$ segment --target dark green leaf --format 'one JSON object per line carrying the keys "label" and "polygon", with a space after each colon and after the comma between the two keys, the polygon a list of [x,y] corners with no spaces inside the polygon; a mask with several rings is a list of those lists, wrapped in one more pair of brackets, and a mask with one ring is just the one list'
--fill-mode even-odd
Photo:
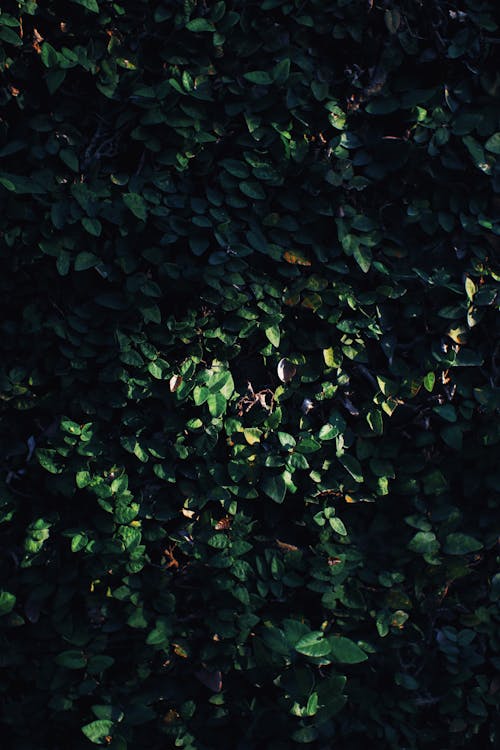
{"label": "dark green leaf", "polygon": [[485,146],[486,150],[497,155],[500,154],[500,132],[496,132],[486,140]]}
{"label": "dark green leaf", "polygon": [[365,661],[368,657],[366,653],[353,641],[348,638],[341,636],[330,636],[328,640],[333,658],[340,663],[353,664],[359,663]]}
{"label": "dark green leaf", "polygon": [[289,58],[285,58],[277,63],[274,67],[272,71],[272,77],[275,83],[280,84],[285,83],[288,79],[290,72],[290,62],[291,62]]}
{"label": "dark green leaf", "polygon": [[190,31],[197,33],[202,32],[211,32],[215,31],[215,27],[213,23],[207,19],[201,18],[196,18],[191,20],[186,24],[186,28]]}
{"label": "dark green leaf", "polygon": [[100,259],[92,253],[83,251],[79,253],[75,259],[75,271],[81,271],[86,270],[95,266],[100,262]]}
{"label": "dark green leaf", "polygon": [[41,47],[41,51],[40,56],[43,64],[48,68],[55,67],[58,63],[59,58],[58,54],[54,48],[48,42],[44,42]]}
{"label": "dark green leaf", "polygon": [[461,555],[475,552],[483,548],[483,544],[472,536],[462,533],[451,533],[446,536],[443,549],[445,553],[453,555]]}
{"label": "dark green leaf", "polygon": [[423,554],[427,554],[434,555],[439,549],[439,544],[434,533],[431,532],[419,531],[415,535],[408,545],[408,548],[413,551]]}
{"label": "dark green leaf", "polygon": [[262,484],[262,488],[266,495],[277,503],[282,503],[286,493],[286,484],[283,477],[279,474],[274,476],[266,476]]}
{"label": "dark green leaf", "polygon": [[265,85],[271,84],[273,81],[272,77],[265,71],[254,71],[245,73],[243,77],[249,81],[256,84]]}
{"label": "dark green leaf", "polygon": [[60,666],[65,667],[68,669],[83,669],[87,664],[87,659],[85,655],[82,651],[74,650],[69,650],[61,652],[55,659],[55,662]]}
{"label": "dark green leaf", "polygon": [[355,457],[348,454],[343,454],[339,459],[340,462],[344,467],[351,475],[357,482],[363,482],[363,476],[361,464],[359,462]]}
{"label": "dark green leaf", "polygon": [[138,218],[145,221],[147,217],[147,211],[146,204],[144,200],[139,194],[130,192],[123,195],[123,202],[132,213]]}

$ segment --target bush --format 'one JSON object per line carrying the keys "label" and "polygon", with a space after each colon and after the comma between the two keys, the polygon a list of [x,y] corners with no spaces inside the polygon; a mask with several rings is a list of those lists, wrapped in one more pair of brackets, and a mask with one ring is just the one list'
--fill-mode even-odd
{"label": "bush", "polygon": [[2,706],[5,735],[15,750],[59,750],[104,745],[116,750],[294,748],[454,748],[497,744],[500,660],[498,547],[500,478],[498,302],[499,112],[498,33],[493,0],[431,1],[313,0],[114,2],[107,0],[5,0],[0,16],[1,116],[0,122],[1,330],[1,538]]}

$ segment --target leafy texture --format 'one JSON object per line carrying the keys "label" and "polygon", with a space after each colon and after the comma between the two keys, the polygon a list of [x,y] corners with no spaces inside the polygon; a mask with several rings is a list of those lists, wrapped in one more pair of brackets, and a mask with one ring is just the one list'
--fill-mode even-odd
{"label": "leafy texture", "polygon": [[2,746],[19,750],[86,750],[96,744],[116,750],[289,750],[302,745],[321,750],[426,750],[499,746],[499,389],[498,305],[500,300],[498,11],[493,0],[371,2],[367,0],[160,1],[3,0],[0,15],[0,342],[0,576]]}

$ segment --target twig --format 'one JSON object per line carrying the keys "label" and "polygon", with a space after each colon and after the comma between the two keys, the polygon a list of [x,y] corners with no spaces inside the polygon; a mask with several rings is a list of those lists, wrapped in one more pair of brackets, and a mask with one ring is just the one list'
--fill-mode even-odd
{"label": "twig", "polygon": [[[244,413],[248,413],[256,404],[259,404],[267,411],[271,414],[274,406],[274,393],[270,388],[266,388],[259,391],[255,392],[249,380],[247,387],[247,392],[237,403],[238,416],[243,416]],[[266,402],[268,398],[270,398],[270,403]]]}

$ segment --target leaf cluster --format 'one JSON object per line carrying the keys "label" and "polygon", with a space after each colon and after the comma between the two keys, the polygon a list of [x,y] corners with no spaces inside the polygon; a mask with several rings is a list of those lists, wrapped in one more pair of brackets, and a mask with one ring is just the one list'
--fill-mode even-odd
{"label": "leaf cluster", "polygon": [[0,551],[1,699],[5,742],[19,750],[182,748],[186,750],[289,748],[452,748],[497,745],[500,653],[498,597],[500,347],[498,342],[500,142],[498,27],[493,0],[371,2],[366,0],[160,1],[4,0],[0,14],[0,335]]}

